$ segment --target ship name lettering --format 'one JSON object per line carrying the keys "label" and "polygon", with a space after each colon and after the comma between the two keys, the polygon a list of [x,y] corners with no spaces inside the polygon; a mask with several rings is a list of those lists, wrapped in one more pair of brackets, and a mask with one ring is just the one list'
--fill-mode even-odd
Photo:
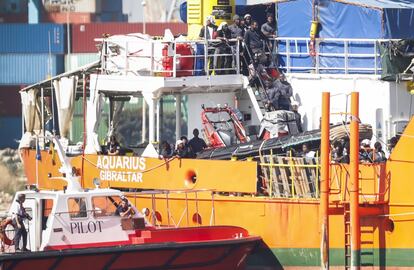
{"label": "ship name lettering", "polygon": [[97,163],[97,167],[101,169],[110,170],[122,169],[131,170],[138,170],[142,171],[145,170],[146,166],[146,158],[142,157],[138,157],[118,156],[98,156]]}
{"label": "ship name lettering", "polygon": [[103,221],[89,221],[88,223],[80,222],[70,222],[70,228],[71,234],[84,234],[91,233],[102,232],[102,227]]}

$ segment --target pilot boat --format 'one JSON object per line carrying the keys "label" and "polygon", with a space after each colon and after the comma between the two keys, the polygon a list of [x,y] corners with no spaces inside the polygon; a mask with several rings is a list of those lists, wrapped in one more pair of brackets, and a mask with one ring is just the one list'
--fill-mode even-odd
{"label": "pilot boat", "polygon": [[[13,234],[11,219],[5,220],[2,232],[3,252],[0,256],[0,270],[53,269],[71,270],[80,267],[91,270],[98,269],[244,269],[246,256],[260,243],[260,237],[250,236],[246,229],[234,226],[205,226],[191,227],[162,226],[154,219],[154,225],[149,222],[152,210],[147,209],[148,216],[133,218],[120,215],[117,208],[123,197],[123,191],[107,188],[100,188],[98,182],[95,189],[82,189],[77,177],[70,169],[64,161],[61,169],[65,176],[63,180],[67,181],[67,188],[61,191],[30,189],[18,192],[10,209],[16,206],[19,195],[24,194],[26,199],[23,205],[31,220],[25,219],[25,226],[28,232],[27,247],[31,252],[16,253],[12,242]],[[61,147],[58,141],[54,139],[59,151]],[[64,156],[58,151],[60,158]]]}

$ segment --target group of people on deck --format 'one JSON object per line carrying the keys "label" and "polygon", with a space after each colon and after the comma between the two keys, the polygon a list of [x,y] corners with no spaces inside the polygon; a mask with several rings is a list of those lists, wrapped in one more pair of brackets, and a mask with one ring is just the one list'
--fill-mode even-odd
{"label": "group of people on deck", "polygon": [[[381,163],[386,161],[387,159],[386,155],[382,148],[382,144],[378,141],[374,143],[374,148],[371,148],[371,141],[368,139],[363,139],[360,145],[359,154],[359,159],[360,163]],[[350,146],[349,142],[335,141],[332,146],[332,155],[331,160],[335,163],[339,163],[350,164]],[[316,152],[311,149],[309,143],[304,143],[302,146],[302,153],[299,155],[306,158],[316,158]]]}
{"label": "group of people on deck", "polygon": [[207,148],[207,145],[204,140],[199,137],[199,131],[197,128],[193,130],[193,138],[188,141],[187,137],[183,136],[178,140],[176,141],[174,150],[168,142],[164,141],[161,143],[159,155],[160,158],[170,158],[174,156],[181,158],[195,158],[198,153]]}
{"label": "group of people on deck", "polygon": [[[253,20],[251,15],[247,14],[242,17],[238,15],[234,15],[232,24],[229,26],[227,22],[223,22],[217,27],[213,16],[206,17],[205,25],[200,29],[199,37],[207,40],[211,46],[208,46],[209,64],[209,69],[212,73],[214,69],[216,74],[227,74],[234,73],[234,69],[232,68],[235,64],[233,58],[238,48],[243,61],[240,61],[240,66],[245,73],[247,73],[247,67],[253,59],[253,56],[257,54],[263,57],[266,50],[270,51],[272,47],[268,39],[276,37],[276,25],[273,13],[267,13],[267,22],[259,28],[259,23],[255,20]],[[236,47],[239,43],[239,48]],[[242,44],[246,45],[243,48]]]}

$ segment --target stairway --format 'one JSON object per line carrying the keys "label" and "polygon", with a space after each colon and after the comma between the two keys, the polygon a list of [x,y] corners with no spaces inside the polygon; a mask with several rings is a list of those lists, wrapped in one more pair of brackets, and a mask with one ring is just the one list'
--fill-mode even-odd
{"label": "stairway", "polygon": [[375,233],[375,229],[376,228],[371,225],[362,225],[361,228],[361,266],[365,269],[374,269],[375,261],[375,256],[374,252],[375,250],[374,241]]}
{"label": "stairway", "polygon": [[344,249],[345,253],[344,260],[344,268],[347,269],[351,269],[351,225],[350,208],[350,204],[346,201],[343,206],[344,206],[344,232],[345,242]]}

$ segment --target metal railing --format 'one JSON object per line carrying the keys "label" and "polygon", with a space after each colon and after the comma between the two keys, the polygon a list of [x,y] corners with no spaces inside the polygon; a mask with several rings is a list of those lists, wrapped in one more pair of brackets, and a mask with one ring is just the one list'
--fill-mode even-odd
{"label": "metal railing", "polygon": [[[108,74],[113,73],[120,73],[124,75],[130,74],[151,76],[172,77],[231,74],[240,74],[240,41],[236,39],[226,42],[216,39],[212,40],[178,40],[167,42],[160,40],[152,40],[136,42],[135,41],[117,42],[104,40],[101,57],[103,72]],[[227,66],[216,64],[221,61],[227,62]]]}
{"label": "metal railing", "polygon": [[[105,40],[102,54],[103,68],[105,72],[115,72],[108,67],[113,66],[116,56],[119,65],[117,71],[123,74],[130,74],[154,76],[173,77],[230,74],[240,74],[241,63],[247,60],[242,56],[245,50],[243,41],[232,39],[225,42],[215,39],[213,40],[178,40],[167,42],[160,40],[135,41],[117,42]],[[271,46],[264,46],[272,62],[288,73],[309,73],[322,74],[326,73],[353,74],[382,74],[381,62],[380,44],[392,41],[383,39],[354,39],[332,38],[319,38],[315,39],[295,37],[281,37],[270,39]],[[230,58],[232,62],[225,67],[216,65],[218,60],[229,61]],[[135,60],[143,63],[144,69],[137,69]],[[146,47],[136,51],[132,51],[137,45]],[[182,54],[181,48],[186,48],[187,52]]]}
{"label": "metal railing", "polygon": [[312,41],[310,38],[291,37],[287,38],[280,37],[271,40],[275,49],[273,52],[278,59],[278,66],[289,73],[300,72],[306,72],[319,74],[322,73],[336,73],[347,74],[354,73],[373,74],[378,75],[382,72],[379,47],[380,43],[392,41],[391,40],[375,39],[354,39],[332,38],[319,38]]}
{"label": "metal railing", "polygon": [[[211,197],[211,207],[209,224],[210,226],[215,225],[215,191],[210,189],[200,189],[196,190],[159,190],[149,191],[131,192],[128,194],[129,200],[134,202],[134,205],[142,205],[142,199],[147,199],[151,200],[151,207],[148,206],[150,222],[155,226],[160,226],[163,224],[169,226],[179,227],[185,222],[186,227],[191,226],[190,219],[190,209],[189,211],[190,204],[194,204],[195,211],[191,219],[196,226],[201,226],[202,222],[199,205],[200,201],[207,200],[198,198],[199,193],[210,193]],[[170,200],[177,200],[183,199],[185,206],[184,206],[178,219],[175,219],[170,206]],[[157,208],[157,202],[165,200],[165,210],[167,217],[166,223],[163,223],[160,213]],[[174,194],[174,199],[169,197]],[[190,196],[191,193],[195,196]],[[181,198],[176,195],[181,195]]]}
{"label": "metal railing", "polygon": [[264,183],[261,185],[265,192],[269,197],[282,198],[319,198],[319,181],[320,169],[319,158],[306,158],[284,157],[279,157],[271,155],[261,156],[260,159],[260,166]]}

